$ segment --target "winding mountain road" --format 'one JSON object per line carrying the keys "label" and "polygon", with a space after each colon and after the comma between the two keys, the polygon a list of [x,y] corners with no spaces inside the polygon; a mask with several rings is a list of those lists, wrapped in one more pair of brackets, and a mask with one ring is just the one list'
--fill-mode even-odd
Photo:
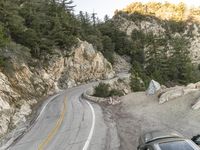
{"label": "winding mountain road", "polygon": [[87,101],[81,98],[81,94],[88,88],[92,86],[92,84],[88,84],[73,88],[67,90],[59,93],[55,98],[51,100],[41,112],[36,122],[33,126],[16,144],[9,148],[9,150],[101,150],[105,149],[106,144],[107,128],[103,118],[103,114],[101,108],[96,104]]}

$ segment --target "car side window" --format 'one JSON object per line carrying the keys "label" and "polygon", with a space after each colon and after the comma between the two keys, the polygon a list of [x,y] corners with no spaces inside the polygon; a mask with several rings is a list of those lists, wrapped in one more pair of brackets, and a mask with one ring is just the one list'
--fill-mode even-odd
{"label": "car side window", "polygon": [[141,150],[152,150],[154,149],[150,146],[146,146]]}
{"label": "car side window", "polygon": [[136,148],[139,150],[154,150],[152,146],[146,145],[148,146],[143,146]]}

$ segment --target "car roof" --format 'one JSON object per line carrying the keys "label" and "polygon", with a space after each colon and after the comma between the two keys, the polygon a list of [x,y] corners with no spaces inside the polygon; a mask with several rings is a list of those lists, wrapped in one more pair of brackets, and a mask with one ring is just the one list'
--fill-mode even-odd
{"label": "car roof", "polygon": [[168,139],[173,138],[178,139],[176,138],[180,139],[184,137],[183,136],[177,132],[173,131],[174,132],[170,131],[154,131],[147,133],[142,136],[142,141],[145,143],[149,143],[157,140]]}
{"label": "car roof", "polygon": [[192,143],[194,142],[188,139],[180,138],[164,138],[166,139],[161,139],[150,142],[149,144],[155,147],[156,147],[157,150],[159,146],[159,150],[161,150],[161,147],[160,149],[159,144],[163,143],[167,143],[179,141],[184,141],[188,143],[194,150],[200,150],[200,148],[194,143]]}

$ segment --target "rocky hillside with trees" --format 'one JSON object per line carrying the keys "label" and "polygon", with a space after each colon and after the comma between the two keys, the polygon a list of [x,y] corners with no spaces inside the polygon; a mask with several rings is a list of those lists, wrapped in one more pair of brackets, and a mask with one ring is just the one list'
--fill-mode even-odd
{"label": "rocky hillside with trees", "polygon": [[50,55],[46,55],[44,60],[40,60],[33,58],[27,48],[17,44],[13,43],[0,51],[3,56],[6,60],[1,67],[0,72],[0,109],[1,113],[0,115],[1,119],[0,124],[0,135],[2,135],[26,121],[26,117],[32,113],[32,108],[46,96],[51,95],[59,91],[59,90],[76,86],[80,84],[99,79],[106,79],[114,77],[114,72],[110,63],[104,58],[102,54],[94,49],[92,45],[87,42],[79,41],[76,47],[71,50],[71,53],[66,56],[62,54],[58,49],[56,53]]}
{"label": "rocky hillside with trees", "polygon": [[163,4],[159,3],[151,3],[144,4],[140,3],[133,3],[128,6],[120,11],[116,11],[116,14],[113,18],[114,25],[118,27],[121,31],[125,32],[128,37],[132,47],[127,51],[120,51],[124,54],[131,55],[132,61],[132,81],[133,89],[138,90],[143,90],[147,85],[152,78],[167,86],[171,86],[175,84],[187,84],[187,83],[199,81],[200,78],[199,73],[200,56],[199,45],[200,38],[199,40],[200,30],[199,21],[196,15],[198,14],[197,8],[190,9],[186,7],[183,3],[176,5],[167,3]]}
{"label": "rocky hillside with trees", "polygon": [[[46,96],[50,95],[60,90],[98,79],[105,79],[112,78],[115,72],[113,71],[111,63],[107,61],[102,54],[96,47],[84,40],[86,35],[81,26],[83,22],[76,17],[72,12],[73,5],[71,1],[39,0],[28,1],[26,0],[21,1],[3,0],[0,3],[0,113],[0,139],[4,135],[18,126],[23,124],[31,113],[34,106]],[[94,30],[93,26],[90,22],[91,32]]]}
{"label": "rocky hillside with trees", "polygon": [[140,2],[136,2],[129,5],[125,8],[124,7],[123,11],[129,13],[135,13],[135,12],[139,13],[143,15],[147,15],[154,16],[162,20],[166,20],[181,21],[190,21],[199,22],[200,17],[199,19],[200,12],[199,7],[188,7],[182,2],[178,3],[180,4],[175,4],[169,3],[166,1],[165,3],[155,2],[149,2],[145,4],[144,4]]}
{"label": "rocky hillside with trees", "polygon": [[[94,12],[92,15],[82,11],[76,16],[73,11],[74,6],[72,0],[0,0],[0,112],[0,135],[1,137],[10,130],[14,129],[20,123],[26,121],[26,116],[30,115],[32,111],[32,107],[44,96],[51,94],[60,89],[64,89],[70,87],[83,83],[100,79],[110,78],[114,76],[113,65],[117,72],[130,70],[131,74],[131,87],[133,91],[137,91],[144,90],[150,80],[154,79],[165,85],[170,86],[177,84],[186,84],[200,80],[200,37],[200,27],[198,21],[198,15],[200,10],[196,8],[190,10],[182,3],[178,5],[154,3],[143,4],[141,3],[134,3],[123,10],[116,12],[115,16],[111,19],[106,15],[104,21],[100,21]],[[121,63],[121,68],[115,63]]]}

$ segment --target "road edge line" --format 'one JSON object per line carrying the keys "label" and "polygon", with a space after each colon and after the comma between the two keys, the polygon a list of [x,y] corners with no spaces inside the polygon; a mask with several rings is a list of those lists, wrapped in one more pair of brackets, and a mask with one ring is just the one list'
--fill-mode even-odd
{"label": "road edge line", "polygon": [[92,119],[93,117],[92,122],[92,124],[89,135],[86,141],[82,150],[87,150],[90,144],[94,131],[96,119],[95,112],[93,106],[89,103],[91,102],[86,101],[86,102],[89,106],[91,110],[92,114]]}

